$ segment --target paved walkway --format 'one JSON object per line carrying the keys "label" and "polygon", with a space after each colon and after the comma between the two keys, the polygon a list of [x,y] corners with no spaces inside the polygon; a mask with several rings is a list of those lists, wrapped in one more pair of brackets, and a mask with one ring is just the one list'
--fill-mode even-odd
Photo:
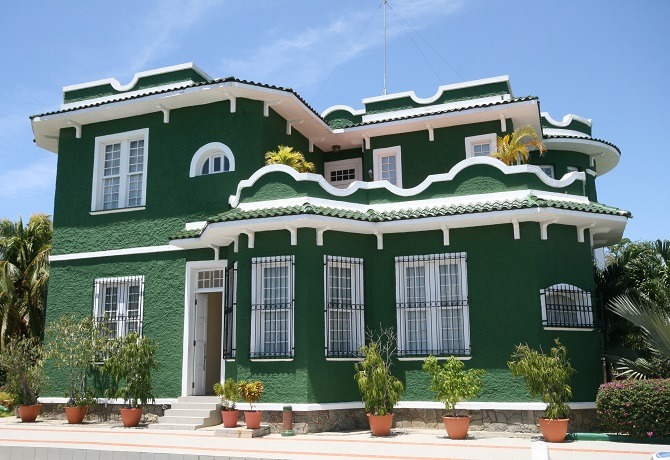
{"label": "paved walkway", "polygon": [[22,424],[14,418],[0,419],[0,459],[97,460],[169,460],[240,459],[335,459],[339,460],[362,459],[390,459],[399,460],[422,459],[468,459],[583,460],[605,459],[610,460],[647,460],[656,451],[670,451],[670,445],[657,445],[588,441],[574,441],[561,444],[546,444],[538,436],[480,432],[472,432],[466,441],[453,441],[446,436],[446,432],[435,430],[395,429],[389,438],[375,438],[365,431],[300,435],[289,437],[274,435],[252,439],[223,438],[215,436],[213,428],[189,432],[138,429],[125,429],[118,424],[86,423],[82,425],[69,425],[64,421],[59,420]]}

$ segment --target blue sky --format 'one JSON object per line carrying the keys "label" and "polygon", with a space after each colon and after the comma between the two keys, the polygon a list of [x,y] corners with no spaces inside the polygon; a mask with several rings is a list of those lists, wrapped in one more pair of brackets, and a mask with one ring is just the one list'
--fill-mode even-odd
{"label": "blue sky", "polygon": [[[1,63],[0,86],[0,217],[27,219],[33,212],[53,213],[56,155],[35,147],[28,115],[59,109],[63,86],[111,77],[127,84],[136,72],[192,61],[214,77],[231,76],[293,88],[320,112],[331,105],[343,104],[362,109],[361,99],[382,94],[383,80],[382,12],[379,0],[308,0],[109,1],[61,2],[43,1],[15,2],[0,15]],[[388,93],[414,90],[420,98],[433,95],[439,85],[509,74],[515,96],[535,95],[540,97],[541,109],[559,121],[567,112],[593,119],[593,136],[615,143],[622,150],[622,160],[613,171],[597,179],[600,202],[630,210],[634,215],[624,235],[632,239],[670,239],[669,148],[665,137],[670,127],[668,85],[670,73],[670,34],[667,30],[670,2],[662,0],[637,2],[617,0],[508,1],[492,0],[388,0]],[[395,16],[403,18],[409,37]]]}

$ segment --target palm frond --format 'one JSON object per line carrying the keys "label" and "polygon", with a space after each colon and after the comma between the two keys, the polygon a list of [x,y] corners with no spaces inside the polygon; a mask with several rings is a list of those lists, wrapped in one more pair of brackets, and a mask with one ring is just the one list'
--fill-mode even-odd
{"label": "palm frond", "polygon": [[666,312],[660,307],[647,298],[640,300],[635,300],[626,295],[621,295],[613,299],[607,306],[609,310],[624,318],[642,328],[650,343],[660,354],[667,358],[670,358],[670,318]]}

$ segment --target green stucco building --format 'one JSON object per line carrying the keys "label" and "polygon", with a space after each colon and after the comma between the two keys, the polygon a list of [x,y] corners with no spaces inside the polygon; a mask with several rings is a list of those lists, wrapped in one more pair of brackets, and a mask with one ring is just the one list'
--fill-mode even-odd
{"label": "green stucco building", "polygon": [[[429,354],[444,358],[453,355],[487,371],[484,390],[472,407],[521,407],[530,399],[521,380],[512,378],[506,364],[516,343],[549,348],[557,336],[567,347],[576,372],[572,381],[575,402],[591,403],[601,380],[599,315],[593,297],[593,251],[620,241],[630,213],[598,202],[595,179],[617,166],[621,151],[611,143],[592,137],[590,120],[570,114],[558,122],[540,110],[538,97],[514,97],[507,76],[442,86],[432,98],[423,99],[410,92],[363,99],[361,110],[339,105],[319,114],[292,89],[230,78],[214,79],[191,63],[137,74],[127,86],[111,79],[65,87],[61,109],[31,117],[37,145],[58,155],[48,323],[71,311],[107,322],[119,336],[135,330],[158,340],[160,368],[154,379],[159,403],[173,403],[177,397],[212,394],[212,384],[226,377],[264,380],[266,409],[291,403],[296,411],[362,407],[352,371],[367,329],[392,326],[398,334],[398,358],[393,370],[407,386],[401,408],[435,407],[420,365]],[[532,153],[529,164],[508,166],[488,155],[496,149],[496,138],[527,124],[533,127],[547,147],[547,154]],[[289,145],[316,164],[316,174],[301,174],[286,166],[264,166],[264,153]],[[63,390],[53,382],[46,400],[57,401]]]}

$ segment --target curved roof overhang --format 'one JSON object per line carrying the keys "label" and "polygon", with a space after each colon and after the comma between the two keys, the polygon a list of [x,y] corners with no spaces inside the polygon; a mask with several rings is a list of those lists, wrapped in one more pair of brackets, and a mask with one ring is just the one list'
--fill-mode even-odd
{"label": "curved roof overhang", "polygon": [[588,138],[566,137],[555,136],[543,139],[543,142],[548,149],[553,150],[561,150],[574,151],[586,154],[590,157],[592,165],[595,164],[596,173],[600,176],[610,171],[617,165],[620,160],[621,155],[618,149],[614,146],[603,141]]}

